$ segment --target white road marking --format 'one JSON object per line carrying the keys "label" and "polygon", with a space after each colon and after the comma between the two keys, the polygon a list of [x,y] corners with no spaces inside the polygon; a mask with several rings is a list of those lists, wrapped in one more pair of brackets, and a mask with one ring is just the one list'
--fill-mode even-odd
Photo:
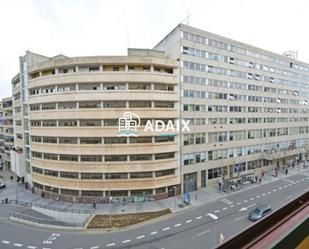
{"label": "white road marking", "polygon": [[217,220],[218,218],[219,217],[211,213],[209,213],[206,215],[212,218],[212,219]]}
{"label": "white road marking", "polygon": [[260,198],[260,195],[257,195],[256,198]]}
{"label": "white road marking", "polygon": [[179,224],[175,224],[174,227],[178,227],[181,226],[181,223],[177,223]]}
{"label": "white road marking", "polygon": [[127,243],[131,241],[129,238],[128,240],[125,240],[121,242],[123,243]]}
{"label": "white road marking", "polygon": [[272,192],[270,191],[266,192],[269,194]]}
{"label": "white road marking", "polygon": [[10,242],[11,241],[3,240],[2,243],[5,244],[9,244]]}
{"label": "white road marking", "polygon": [[240,205],[242,203],[240,202],[239,202],[235,205]]}
{"label": "white road marking", "polygon": [[210,229],[207,230],[197,234],[197,236],[200,236],[209,232],[210,232]]}
{"label": "white road marking", "polygon": [[285,185],[284,184],[284,188],[287,188],[289,186]]}
{"label": "white road marking", "polygon": [[153,231],[155,232],[151,232],[150,235],[154,235],[157,234],[157,231]]}
{"label": "white road marking", "polygon": [[188,223],[192,222],[192,220],[190,219],[185,222]]}
{"label": "white road marking", "polygon": [[219,210],[215,210],[214,213],[219,213],[221,211]]}
{"label": "white road marking", "polygon": [[223,208],[221,209],[223,210],[227,210],[229,208],[225,207]]}
{"label": "white road marking", "polygon": [[233,208],[234,206],[235,205],[231,205],[230,208]]}
{"label": "white road marking", "polygon": [[248,200],[244,200],[243,203],[249,202],[248,201]]}
{"label": "white road marking", "polygon": [[138,240],[146,237],[145,236],[145,235],[142,235],[135,238]]}
{"label": "white road marking", "polygon": [[163,228],[162,231],[166,231],[170,229],[170,227],[165,227],[167,228]]}
{"label": "white road marking", "polygon": [[36,247],[34,246],[27,246],[28,249],[36,249]]}
{"label": "white road marking", "polygon": [[273,189],[273,192],[276,192],[277,190],[278,189]]}
{"label": "white road marking", "polygon": [[24,244],[16,243],[13,245],[17,247],[22,247],[23,245]]}
{"label": "white road marking", "polygon": [[235,218],[235,221],[238,221],[244,218],[245,218],[245,216],[241,216],[237,218]]}
{"label": "white road marking", "polygon": [[250,205],[246,207],[243,207],[238,211],[242,212],[240,211],[245,211],[250,208],[256,205],[257,204],[253,204],[251,205]]}
{"label": "white road marking", "polygon": [[295,182],[299,183],[301,181],[298,180]]}
{"label": "white road marking", "polygon": [[254,197],[251,197],[250,200],[254,200]]}
{"label": "white road marking", "polygon": [[197,220],[202,219],[202,216],[199,216],[195,218]]}
{"label": "white road marking", "polygon": [[90,249],[98,249],[100,247],[98,246],[94,246],[90,247]]}
{"label": "white road marking", "polygon": [[277,188],[280,190],[282,190],[282,187]]}
{"label": "white road marking", "polygon": [[106,244],[106,248],[107,247],[115,246],[115,243],[108,243],[110,244]]}
{"label": "white road marking", "polygon": [[266,194],[267,193],[263,193],[262,196],[265,196]]}
{"label": "white road marking", "polygon": [[291,183],[287,185],[289,186],[293,185],[291,184]]}

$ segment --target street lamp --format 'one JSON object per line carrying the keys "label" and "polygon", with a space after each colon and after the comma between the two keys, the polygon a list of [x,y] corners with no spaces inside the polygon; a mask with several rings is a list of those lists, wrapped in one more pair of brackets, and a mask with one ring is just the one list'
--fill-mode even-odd
{"label": "street lamp", "polygon": [[174,199],[175,211],[177,209],[176,200],[176,186],[173,186],[174,192]]}

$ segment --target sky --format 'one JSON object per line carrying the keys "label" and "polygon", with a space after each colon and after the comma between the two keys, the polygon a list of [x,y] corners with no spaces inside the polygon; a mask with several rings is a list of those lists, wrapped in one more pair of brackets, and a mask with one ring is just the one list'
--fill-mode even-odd
{"label": "sky", "polygon": [[298,50],[298,60],[309,62],[309,34],[307,26],[309,22],[309,16],[307,12],[309,8],[309,1],[304,0],[163,0],[34,0],[0,0],[0,99],[11,95],[11,79],[19,72],[19,56],[24,55],[27,50],[48,56],[53,56],[60,54],[71,56],[104,55],[126,55],[127,47],[138,48],[152,48],[167,34],[181,22],[186,23],[189,14],[189,25],[233,39],[281,54],[288,50]]}

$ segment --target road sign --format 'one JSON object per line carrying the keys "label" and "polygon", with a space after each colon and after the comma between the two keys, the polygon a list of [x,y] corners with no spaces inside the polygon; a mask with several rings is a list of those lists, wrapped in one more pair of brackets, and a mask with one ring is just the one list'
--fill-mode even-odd
{"label": "road sign", "polygon": [[189,203],[190,205],[190,193],[186,192],[183,194],[183,202],[188,205]]}

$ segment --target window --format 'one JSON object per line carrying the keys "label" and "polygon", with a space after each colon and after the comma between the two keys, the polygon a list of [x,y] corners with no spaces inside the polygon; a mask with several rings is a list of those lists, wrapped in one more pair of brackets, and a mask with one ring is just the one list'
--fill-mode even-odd
{"label": "window", "polygon": [[51,160],[58,160],[58,155],[56,154],[44,153],[44,159]]}
{"label": "window", "polygon": [[43,126],[57,126],[57,121],[55,120],[43,120]]}
{"label": "window", "polygon": [[79,195],[79,191],[78,190],[64,189],[59,190],[61,191],[61,194],[66,195],[74,196],[78,196]]}
{"label": "window", "polygon": [[40,137],[35,136],[31,136],[31,141],[34,142],[42,142],[42,138]]}
{"label": "window", "polygon": [[151,108],[151,101],[129,101],[129,107],[132,108]]}
{"label": "window", "polygon": [[57,143],[57,138],[55,137],[43,137],[43,143]]}
{"label": "window", "polygon": [[175,169],[168,169],[166,170],[156,171],[155,173],[155,177],[159,177],[169,175],[174,175],[175,173]]}
{"label": "window", "polygon": [[81,155],[81,161],[88,162],[101,162],[102,160],[102,156],[96,155]]}
{"label": "window", "polygon": [[78,140],[77,138],[67,137],[60,137],[59,139],[59,143],[62,144],[77,144]]}
{"label": "window", "polygon": [[130,174],[130,178],[152,178],[152,172],[133,172],[131,173]]}
{"label": "window", "polygon": [[40,109],[40,105],[30,105],[30,110],[33,111],[39,111]]}
{"label": "window", "polygon": [[163,153],[155,154],[155,160],[159,160],[164,159],[174,158],[175,157],[175,153],[173,152],[169,152],[171,153]]}
{"label": "window", "polygon": [[126,173],[105,173],[105,179],[126,179],[128,178],[128,174]]}
{"label": "window", "polygon": [[82,109],[98,108],[101,108],[101,102],[79,102],[79,108]]}
{"label": "window", "polygon": [[49,176],[58,177],[58,171],[51,170],[45,169],[44,172],[44,174]]}
{"label": "window", "polygon": [[216,178],[221,177],[222,173],[222,168],[212,168],[214,169],[209,169],[208,172],[208,178],[209,180],[212,179]]}
{"label": "window", "polygon": [[150,154],[143,154],[139,155],[130,155],[130,161],[135,161],[148,160],[152,160],[152,155]]}
{"label": "window", "polygon": [[104,144],[126,144],[127,142],[127,138],[125,137],[105,137],[104,140]]}
{"label": "window", "polygon": [[101,120],[80,120],[80,126],[101,126]]}
{"label": "window", "polygon": [[154,90],[163,91],[172,91],[174,90],[174,86],[173,85],[161,84],[154,84]]}
{"label": "window", "polygon": [[100,90],[100,84],[96,83],[88,83],[84,84],[79,84],[78,87],[79,91],[96,91]]}
{"label": "window", "polygon": [[58,103],[58,108],[59,110],[66,109],[76,109],[76,102],[66,102],[64,103]]}
{"label": "window", "polygon": [[95,196],[102,197],[103,195],[103,191],[94,191],[82,190],[81,192],[81,196],[82,196],[97,197]]}
{"label": "window", "polygon": [[43,169],[35,167],[32,167],[32,172],[34,173],[43,174]]}
{"label": "window", "polygon": [[56,103],[51,103],[47,104],[42,104],[42,110],[55,110],[56,108]]}
{"label": "window", "polygon": [[129,90],[150,90],[151,88],[151,84],[145,83],[129,83]]}
{"label": "window", "polygon": [[105,101],[104,104],[104,108],[125,108],[126,106],[126,102],[124,101]]}
{"label": "window", "polygon": [[126,84],[124,83],[111,83],[109,84],[104,84],[103,87],[104,90],[126,90]]}
{"label": "window", "polygon": [[119,161],[127,161],[127,156],[125,155],[105,155],[104,158],[106,162]]}
{"label": "window", "polygon": [[104,122],[104,126],[118,126],[118,124],[119,120],[117,119],[105,119]]}
{"label": "window", "polygon": [[172,102],[159,101],[155,101],[154,107],[157,108],[174,108],[174,103]]}
{"label": "window", "polygon": [[101,144],[102,142],[101,138],[97,137],[87,137],[85,138],[80,138],[80,144]]}
{"label": "window", "polygon": [[32,157],[38,158],[42,158],[42,153],[33,151],[32,153]]}
{"label": "window", "polygon": [[101,173],[81,173],[81,179],[101,179],[103,178],[103,174]]}
{"label": "window", "polygon": [[60,155],[60,160],[65,161],[78,161],[78,156],[76,155]]}
{"label": "window", "polygon": [[77,126],[77,120],[59,120],[59,126]]}
{"label": "window", "polygon": [[130,143],[152,143],[152,137],[130,137]]}
{"label": "window", "polygon": [[158,142],[173,142],[175,141],[175,137],[173,136],[157,136],[156,138],[155,136],[155,140],[156,144]]}

